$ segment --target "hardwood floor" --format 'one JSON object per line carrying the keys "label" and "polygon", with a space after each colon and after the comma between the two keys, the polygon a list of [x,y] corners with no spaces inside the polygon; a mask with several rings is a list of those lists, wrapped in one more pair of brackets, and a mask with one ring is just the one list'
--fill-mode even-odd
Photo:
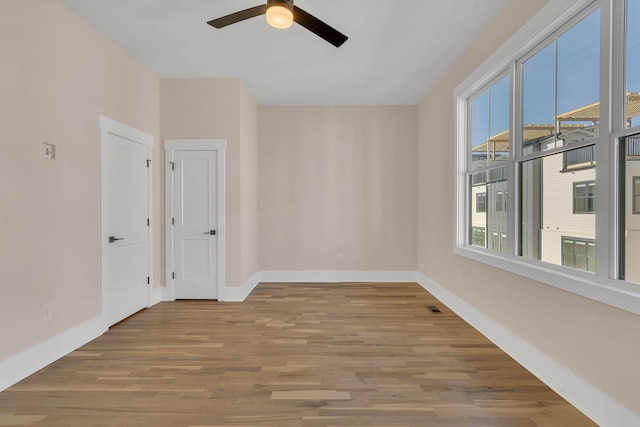
{"label": "hardwood floor", "polygon": [[[324,427],[351,426],[562,427],[595,425],[416,284],[260,284],[244,303],[221,303],[201,301],[181,301],[158,304],[113,327],[104,335],[0,394],[0,425],[71,426],[181,426]],[[436,306],[443,312],[436,315],[425,307]]]}

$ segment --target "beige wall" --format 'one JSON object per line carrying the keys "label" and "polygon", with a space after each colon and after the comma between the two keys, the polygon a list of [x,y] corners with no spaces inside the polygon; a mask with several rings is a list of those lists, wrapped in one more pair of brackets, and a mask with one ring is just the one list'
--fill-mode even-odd
{"label": "beige wall", "polygon": [[250,272],[255,266],[255,255],[244,261],[243,253],[251,254],[252,250],[257,251],[254,243],[257,238],[257,228],[252,223],[252,213],[243,213],[243,201],[250,212],[255,196],[255,173],[250,170],[258,162],[254,153],[256,149],[255,124],[257,107],[239,79],[160,79],[160,86],[160,131],[161,139],[223,139],[227,140],[226,161],[226,183],[225,206],[226,228],[226,286],[240,286],[257,271]]}
{"label": "beige wall", "polygon": [[507,328],[556,361],[623,404],[637,411],[640,406],[638,387],[640,383],[640,372],[637,368],[640,342],[636,337],[640,328],[640,317],[477,262],[453,255],[453,236],[455,213],[453,209],[454,185],[453,165],[454,119],[453,92],[456,86],[526,22],[546,1],[513,1],[498,19],[420,105],[419,114],[419,271],[437,282],[487,316]]}
{"label": "beige wall", "polygon": [[260,239],[259,262],[261,270],[416,270],[416,244],[417,107],[259,107],[259,221]]}
{"label": "beige wall", "polygon": [[258,138],[258,106],[243,84],[241,90],[240,136],[241,148],[241,270],[241,284],[245,283],[259,271],[258,259]]}
{"label": "beige wall", "polygon": [[[97,115],[103,115],[150,134],[155,137],[154,156],[158,156],[159,80],[58,0],[40,1],[3,0],[0,16],[0,55],[2,62],[0,69],[0,145],[2,152],[0,159],[0,286],[0,360],[100,315],[100,139]],[[56,145],[57,159],[51,162],[39,160],[39,141],[48,141]],[[161,277],[161,228],[154,224],[155,248],[155,277]],[[53,318],[48,323],[42,323],[42,306],[52,304]],[[162,200],[155,191],[154,213],[158,219]],[[155,161],[153,173],[155,183],[160,179],[160,165]]]}

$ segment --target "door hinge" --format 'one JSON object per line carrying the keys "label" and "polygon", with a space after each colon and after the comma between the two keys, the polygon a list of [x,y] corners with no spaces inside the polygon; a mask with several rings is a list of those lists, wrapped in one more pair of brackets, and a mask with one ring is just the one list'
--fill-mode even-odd
{"label": "door hinge", "polygon": [[149,159],[146,160],[147,168],[151,167],[150,166],[150,164],[151,160]]}
{"label": "door hinge", "polygon": [[175,218],[172,218],[172,225],[175,225]]}
{"label": "door hinge", "polygon": [[173,162],[169,162],[171,165],[171,169],[172,171],[175,170],[175,163]]}
{"label": "door hinge", "polygon": [[150,226],[150,220],[151,219],[147,218],[147,226]]}
{"label": "door hinge", "polygon": [[147,284],[150,284],[150,278],[151,277],[147,276]]}
{"label": "door hinge", "polygon": [[172,279],[175,279],[175,272],[172,272]]}

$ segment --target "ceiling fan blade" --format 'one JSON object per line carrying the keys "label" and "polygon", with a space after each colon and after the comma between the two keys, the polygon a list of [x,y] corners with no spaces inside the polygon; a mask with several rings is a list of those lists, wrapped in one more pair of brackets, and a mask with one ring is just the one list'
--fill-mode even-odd
{"label": "ceiling fan blade", "polygon": [[235,23],[255,17],[266,13],[267,7],[266,5],[261,5],[255,7],[244,10],[222,17],[209,21],[208,20],[208,24],[214,27],[219,29]]}
{"label": "ceiling fan blade", "polygon": [[349,38],[343,34],[312,15],[296,6],[294,6],[294,21],[338,48]]}

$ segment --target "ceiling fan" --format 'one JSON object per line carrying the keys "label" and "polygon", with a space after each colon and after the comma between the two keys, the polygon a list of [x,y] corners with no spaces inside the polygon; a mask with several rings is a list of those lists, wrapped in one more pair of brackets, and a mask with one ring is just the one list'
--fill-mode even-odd
{"label": "ceiling fan", "polygon": [[208,24],[219,29],[235,23],[261,15],[266,15],[267,22],[275,28],[284,29],[288,28],[295,22],[309,30],[333,45],[339,47],[349,38],[327,24],[298,7],[293,4],[295,0],[267,0],[266,5],[262,5],[244,10],[209,21]]}

